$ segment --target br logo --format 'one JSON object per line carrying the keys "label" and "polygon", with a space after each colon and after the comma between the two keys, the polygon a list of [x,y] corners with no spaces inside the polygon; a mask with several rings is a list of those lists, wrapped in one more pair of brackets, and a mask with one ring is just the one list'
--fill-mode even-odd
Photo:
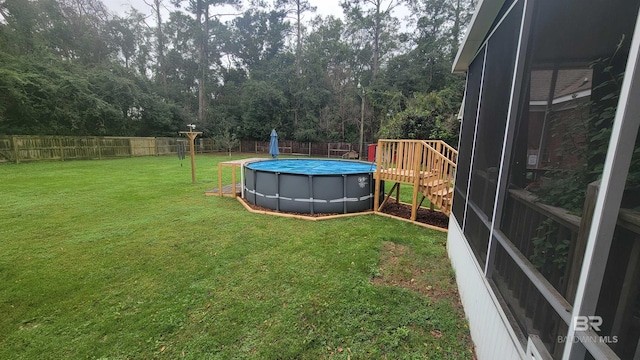
{"label": "br logo", "polygon": [[588,331],[591,327],[594,331],[599,332],[600,328],[603,322],[602,317],[598,316],[575,316],[574,319],[574,327],[576,331]]}

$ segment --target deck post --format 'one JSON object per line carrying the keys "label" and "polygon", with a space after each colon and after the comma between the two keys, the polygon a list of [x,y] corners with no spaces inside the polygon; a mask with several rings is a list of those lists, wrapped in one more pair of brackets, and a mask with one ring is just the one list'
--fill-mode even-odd
{"label": "deck post", "polygon": [[222,183],[222,164],[220,163],[218,163],[218,196],[221,197],[223,196]]}
{"label": "deck post", "polygon": [[411,221],[415,221],[417,217],[418,199],[418,193],[420,185],[420,163],[422,152],[422,143],[415,143],[413,167],[413,175],[414,179],[413,187],[412,204]]}
{"label": "deck post", "polygon": [[237,186],[236,173],[236,167],[234,164],[232,167],[232,183],[233,195],[232,195],[234,198],[237,197]]}
{"label": "deck post", "polygon": [[380,191],[381,183],[381,178],[382,174],[381,170],[382,146],[383,142],[379,139],[376,154],[376,167],[375,186],[374,201],[373,208],[374,212],[378,212],[379,210]]}

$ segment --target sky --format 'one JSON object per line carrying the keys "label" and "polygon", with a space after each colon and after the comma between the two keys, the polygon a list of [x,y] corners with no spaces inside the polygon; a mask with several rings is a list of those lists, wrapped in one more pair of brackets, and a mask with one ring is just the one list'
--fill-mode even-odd
{"label": "sky", "polygon": [[[133,7],[137,9],[140,13],[151,15],[151,7],[146,4],[144,0],[101,0],[112,13],[124,16]],[[324,17],[330,15],[340,18],[344,20],[342,8],[340,5],[340,0],[309,0],[309,3],[316,8],[316,13],[306,13],[303,21],[309,21],[315,16],[320,15]],[[393,11],[393,15],[400,20],[400,32],[413,32],[412,27],[406,18],[410,16],[410,12],[404,4],[396,7]],[[164,6],[170,9],[174,9],[169,0],[162,0]],[[239,12],[231,7],[228,7],[223,13],[237,13]],[[230,20],[234,17],[225,17],[220,20],[224,22]],[[168,17],[169,9],[163,16],[164,22]],[[150,4],[154,0],[145,0]],[[245,7],[242,11],[246,10]],[[217,9],[216,12],[220,13]]]}
{"label": "sky", "polygon": [[[132,6],[142,13],[150,13],[150,7],[142,0],[102,0],[105,5],[113,12],[122,15],[124,15]],[[337,17],[342,17],[342,9],[339,4],[340,0],[309,0],[309,3],[317,8],[316,15],[333,15]],[[169,4],[169,0],[162,0],[167,5]],[[153,2],[151,0],[147,2]]]}

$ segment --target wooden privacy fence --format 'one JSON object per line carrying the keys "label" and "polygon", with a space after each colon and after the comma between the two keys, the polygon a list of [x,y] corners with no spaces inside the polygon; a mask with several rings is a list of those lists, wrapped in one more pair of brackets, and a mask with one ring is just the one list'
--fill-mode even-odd
{"label": "wooden privacy fence", "polygon": [[[357,152],[360,144],[341,142],[301,142],[289,140],[279,140],[278,145],[280,154],[301,155],[325,157],[342,157],[347,152],[353,150]],[[264,141],[244,140],[240,142],[240,152],[251,153],[268,153],[270,141]],[[366,146],[363,155],[362,159],[366,159]]]}
{"label": "wooden privacy fence", "polygon": [[[152,137],[104,137],[90,136],[82,137],[68,136],[0,135],[0,163],[11,162],[15,163],[36,161],[57,160],[101,159],[127,157],[169,155],[177,153],[177,145],[180,141],[185,143],[186,151],[190,151],[189,142],[186,138]],[[358,149],[358,145],[349,143],[305,142],[299,142],[288,140],[280,140],[279,147],[281,154],[316,156],[339,156],[344,153],[333,149]],[[238,152],[267,154],[269,149],[269,142],[248,140],[242,140],[231,151]],[[211,138],[195,138],[195,149],[196,153],[208,153],[229,151],[226,147]],[[365,153],[362,159],[366,159]]]}
{"label": "wooden privacy fence", "polygon": [[[13,136],[0,136],[0,163],[11,162],[15,163],[33,161],[52,160],[100,159],[128,157],[166,155],[177,153],[177,143],[183,141],[189,150],[189,142],[184,138],[123,137],[83,137],[61,136],[25,136],[15,135]],[[213,152],[218,150],[212,139],[196,139],[196,151],[201,153],[208,152]]]}

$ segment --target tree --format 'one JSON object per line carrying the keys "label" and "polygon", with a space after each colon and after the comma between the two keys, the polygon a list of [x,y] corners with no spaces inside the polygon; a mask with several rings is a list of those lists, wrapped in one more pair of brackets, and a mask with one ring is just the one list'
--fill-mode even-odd
{"label": "tree", "polygon": [[276,0],[276,9],[282,10],[287,16],[292,13],[295,20],[296,34],[296,75],[299,76],[302,72],[302,67],[301,62],[303,41],[302,37],[303,29],[303,24],[302,22],[305,12],[316,12],[316,7],[311,6],[307,0]]}
{"label": "tree", "polygon": [[[239,8],[240,0],[188,0],[187,10],[193,14],[196,20],[196,26],[194,34],[196,47],[198,52],[198,75],[197,79],[198,95],[198,113],[197,117],[200,122],[205,123],[208,111],[208,100],[206,84],[210,70],[210,59],[208,50],[211,36],[210,31],[210,20],[224,14],[211,14],[209,9],[226,5],[230,5]],[[175,5],[179,7],[183,0],[176,0]]]}
{"label": "tree", "polygon": [[[318,16],[308,21],[305,17],[314,11],[309,0],[273,0],[270,8],[260,0],[251,1],[252,8],[226,22],[222,21],[227,14],[222,5],[238,6],[241,0],[169,0],[179,7],[167,17],[161,0],[146,0],[154,12],[150,19],[133,9],[124,18],[110,15],[99,0],[0,0],[0,131],[8,133],[170,136],[195,117],[207,136],[221,134],[229,138],[266,139],[272,128],[276,126],[281,137],[303,141],[355,141],[359,138],[360,118],[364,116],[363,129],[367,140],[375,140],[379,130],[405,129],[403,134],[420,133],[420,120],[429,126],[432,117],[446,119],[456,112],[463,88],[464,79],[450,74],[451,60],[470,14],[471,0],[410,0],[417,30],[406,34],[398,34],[398,21],[391,12],[404,0],[342,0],[345,19]],[[431,95],[434,101],[417,101]]]}
{"label": "tree", "polygon": [[142,47],[143,47],[146,27],[144,23],[144,15],[133,8],[128,14],[127,17],[121,18],[117,16],[107,22],[107,27],[111,37],[111,41],[123,59],[125,68],[131,68],[136,62],[136,56],[138,56]]}
{"label": "tree", "polygon": [[274,87],[271,83],[263,81],[256,81],[250,80],[245,84],[244,95],[241,101],[243,110],[240,134],[244,139],[249,139],[264,140],[268,139],[271,129],[277,128],[284,130],[279,130],[279,135],[283,138],[291,137],[290,128],[286,122],[284,115],[286,100],[283,93]]}
{"label": "tree", "polygon": [[291,81],[293,98],[293,108],[294,118],[293,122],[294,130],[298,126],[302,97],[304,94],[303,83],[300,81],[303,73],[302,61],[303,31],[303,22],[304,13],[309,12],[315,12],[316,8],[311,6],[307,0],[276,0],[276,8],[282,10],[288,16],[292,13],[295,20],[296,34],[296,46],[295,55],[296,59],[295,68],[295,77],[296,81],[292,82]]}
{"label": "tree", "polygon": [[411,139],[438,139],[443,140],[453,146],[456,146],[459,122],[455,116],[457,102],[451,102],[450,94],[445,90],[439,92],[432,92],[428,94],[417,93],[407,100],[407,105],[406,109],[389,117],[387,123],[380,129],[380,136],[388,138]]}
{"label": "tree", "polygon": [[157,58],[156,69],[156,81],[159,82],[163,91],[163,95],[166,96],[167,92],[167,69],[165,57],[166,47],[165,33],[163,29],[162,14],[162,9],[163,5],[162,0],[153,0],[152,2],[143,0],[152,10],[154,16],[156,21],[155,35],[156,45],[156,54]]}
{"label": "tree", "polygon": [[[376,92],[380,90],[378,83],[378,75],[384,63],[397,47],[397,36],[399,24],[398,20],[393,16],[392,11],[399,5],[399,0],[345,0],[341,2],[347,21],[349,39],[357,61],[353,66],[354,72],[354,89],[356,84],[361,85],[365,95],[360,98],[361,116],[367,119],[369,133],[373,139],[380,125],[382,115],[379,108],[373,107],[372,116],[368,116],[370,105],[369,98]],[[354,95],[362,90],[354,90]]]}
{"label": "tree", "polygon": [[448,54],[449,61],[453,61],[457,53],[463,31],[469,22],[475,8],[476,0],[409,0],[408,3],[411,10],[417,19],[417,26],[420,36],[419,42],[430,42],[444,52]]}
{"label": "tree", "polygon": [[317,118],[315,127],[318,139],[341,141],[347,141],[349,126],[353,126],[359,118],[359,108],[354,101],[353,95],[354,91],[353,83],[354,73],[353,51],[349,45],[343,38],[346,29],[344,23],[339,19],[332,17],[323,18],[317,17],[312,23],[313,30],[309,35],[303,51],[303,63],[306,68],[304,82],[311,88],[306,93],[314,96],[314,100],[308,102],[308,113],[314,114]]}
{"label": "tree", "polygon": [[0,4],[0,14],[4,21],[0,26],[2,36],[0,39],[4,40],[2,44],[4,50],[15,55],[30,53],[36,50],[36,44],[35,33],[38,31],[37,26],[39,15],[37,7],[35,3],[30,1],[16,0],[3,0]]}
{"label": "tree", "polygon": [[233,54],[236,61],[236,66],[242,67],[251,78],[264,80],[270,77],[273,73],[273,69],[270,68],[274,59],[283,51],[286,37],[289,27],[283,20],[285,14],[281,11],[273,11],[267,12],[259,10],[247,10],[243,15],[233,20],[233,29],[231,43],[229,50]]}
{"label": "tree", "polygon": [[[44,3],[57,4],[59,17],[47,25],[42,24],[44,29],[50,28],[54,33],[50,38],[49,49],[65,49],[67,58],[75,59],[86,65],[102,63],[110,61],[116,57],[115,48],[112,44],[107,25],[109,15],[104,4],[98,0],[44,0]],[[43,24],[49,18],[48,11],[42,13]],[[56,7],[51,5],[48,10]]]}
{"label": "tree", "polygon": [[240,143],[236,136],[228,126],[226,126],[222,128],[222,131],[215,138],[215,142],[224,148],[228,153],[231,157],[231,153]]}
{"label": "tree", "polygon": [[167,71],[167,97],[183,107],[188,112],[195,114],[198,108],[198,101],[196,89],[196,85],[199,74],[198,69],[198,53],[195,44],[195,40],[193,36],[193,29],[195,25],[195,20],[190,16],[181,12],[172,12],[164,28],[168,39],[168,49],[166,57]]}
{"label": "tree", "polygon": [[361,30],[366,31],[370,38],[364,41],[371,41],[373,48],[371,54],[371,62],[370,66],[372,74],[372,79],[374,81],[380,68],[383,57],[395,49],[396,45],[395,35],[398,28],[398,20],[392,15],[392,11],[398,6],[400,0],[344,0],[341,3],[352,33],[356,33]]}

